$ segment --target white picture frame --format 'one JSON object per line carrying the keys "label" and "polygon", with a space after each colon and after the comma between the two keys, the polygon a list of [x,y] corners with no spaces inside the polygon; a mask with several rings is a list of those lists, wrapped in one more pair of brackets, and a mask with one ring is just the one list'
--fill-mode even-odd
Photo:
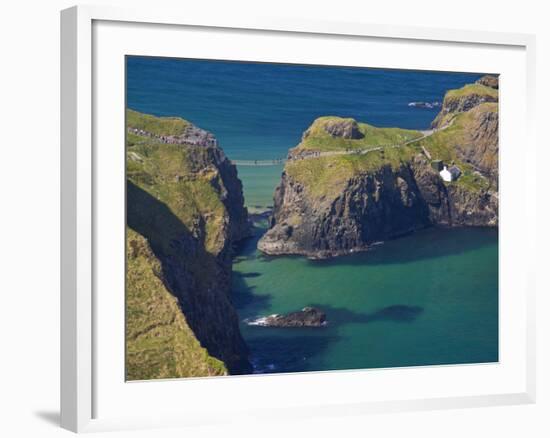
{"label": "white picture frame", "polygon": [[[101,120],[101,97],[96,93],[102,70],[94,62],[105,48],[101,34],[93,27],[104,22],[114,30],[116,24],[147,27],[152,32],[170,32],[179,28],[199,30],[203,34],[236,31],[238,38],[258,39],[265,33],[275,40],[290,37],[301,38],[311,36],[342,39],[348,41],[383,41],[389,44],[428,45],[458,44],[466,50],[482,47],[500,52],[513,51],[523,62],[515,62],[518,75],[509,78],[523,78],[525,82],[510,84],[516,89],[514,98],[521,100],[521,126],[502,133],[512,137],[520,132],[524,149],[532,156],[536,155],[534,136],[534,79],[535,39],[533,35],[378,25],[362,23],[317,22],[304,19],[242,16],[237,20],[211,15],[207,17],[190,15],[183,11],[167,11],[156,8],[141,10],[88,6],[77,6],[61,12],[61,355],[61,427],[77,432],[211,423],[253,417],[262,419],[275,416],[306,417],[313,415],[343,415],[412,410],[531,403],[535,401],[535,346],[534,269],[526,262],[518,262],[517,305],[519,332],[514,354],[521,355],[513,372],[514,386],[499,386],[499,381],[512,375],[496,377],[493,386],[481,393],[467,390],[418,397],[416,392],[393,392],[387,397],[363,398],[357,394],[334,393],[334,400],[303,399],[298,405],[285,405],[277,402],[268,409],[246,406],[227,412],[212,406],[196,406],[196,412],[182,409],[168,412],[161,406],[148,408],[147,415],[134,415],[108,408],[109,415],[97,415],[103,410],[100,394],[105,394],[102,371],[105,355],[96,354],[103,346],[100,326],[110,325],[109,319],[101,316],[101,307],[96,298],[99,286],[110,279],[100,265],[98,242],[102,229],[97,207],[103,192],[98,187],[98,172],[103,173],[104,158],[98,158],[95,148],[104,134],[95,124]],[[234,391],[240,387],[245,392],[262,385],[317,385],[321,380],[329,385],[354,385],[354,379],[367,379],[365,372],[353,371],[342,373],[307,373],[315,376],[300,375],[260,377],[254,376],[191,380],[186,391]],[[535,170],[520,160],[518,173],[521,180],[520,187],[513,190],[506,182],[509,172],[504,159],[501,165],[502,190],[526,200],[536,198]],[[535,213],[527,209],[517,209],[521,218],[510,219],[509,234],[501,234],[501,239],[511,239],[516,219],[528,224],[524,242],[512,242],[518,245],[535,245]],[[414,371],[419,378],[429,379],[431,375],[440,374],[435,380],[448,378],[447,367],[427,367]],[[407,381],[411,370],[393,370],[392,379]],[[143,397],[150,397],[156,390],[154,384],[142,382]],[[162,382],[161,392],[180,385],[180,381]],[[480,371],[471,366],[455,366],[473,375]],[[141,389],[133,383],[132,397],[140,396]],[[372,389],[377,375],[371,372],[368,377]],[[509,205],[504,195],[502,210],[505,216]],[[505,86],[501,100],[511,102]],[[507,320],[501,320],[501,328],[506,334]],[[502,253],[511,248],[511,244],[501,246]],[[148,50],[156,50],[154,38]],[[501,347],[506,344],[510,340],[501,338]],[[114,405],[120,404],[113,391]],[[508,263],[501,254],[501,266]],[[499,374],[496,369],[487,375]],[[125,47],[112,43],[123,51]],[[116,39],[116,32],[108,36]],[[477,60],[488,64],[491,60]]]}

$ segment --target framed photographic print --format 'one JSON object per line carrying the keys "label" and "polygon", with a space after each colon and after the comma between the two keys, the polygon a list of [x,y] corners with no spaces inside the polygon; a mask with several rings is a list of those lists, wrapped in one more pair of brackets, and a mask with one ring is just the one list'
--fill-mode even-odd
{"label": "framed photographic print", "polygon": [[248,417],[328,415],[534,402],[533,273],[527,254],[535,234],[534,212],[527,207],[535,195],[533,116],[533,36],[521,35],[269,19],[199,17],[169,12],[77,7],[62,11],[62,426],[77,431],[219,422]]}

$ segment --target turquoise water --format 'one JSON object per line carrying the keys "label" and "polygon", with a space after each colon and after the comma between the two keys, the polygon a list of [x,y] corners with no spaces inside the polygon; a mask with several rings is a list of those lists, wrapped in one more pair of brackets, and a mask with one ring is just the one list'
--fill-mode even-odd
{"label": "turquoise water", "polygon": [[273,196],[274,190],[280,180],[284,165],[274,165],[272,166],[238,166],[238,174],[243,184],[243,189],[246,205],[252,211],[260,209],[264,209],[273,205]]}
{"label": "turquoise water", "polygon": [[[268,328],[241,324],[241,330],[250,348],[256,372],[291,372],[424,365],[498,362],[498,234],[496,230],[478,228],[448,229],[429,229],[385,243],[369,252],[323,261],[311,261],[302,257],[270,257],[262,255],[256,248],[257,241],[266,229],[266,220],[255,223],[255,236],[242,244],[234,261],[233,298],[241,320],[269,314],[290,312],[308,306],[316,306],[327,312],[328,326],[323,328],[299,329]],[[279,178],[272,178],[272,169],[255,167],[253,172],[241,167],[239,171],[252,206],[268,204],[271,198],[264,197],[266,181],[276,184]]]}
{"label": "turquoise water", "polygon": [[[301,257],[267,257],[257,253],[256,242],[268,225],[264,219],[255,223],[255,237],[242,243],[234,260],[233,297],[240,319],[293,311],[313,305],[327,312],[329,326],[318,329],[277,329],[240,324],[243,335],[251,350],[251,357],[257,372],[288,372],[424,365],[493,362],[498,360],[498,236],[496,230],[480,229],[426,230],[384,244],[369,252],[325,261],[310,261]],[[381,126],[426,129],[439,110],[413,108],[406,105],[412,101],[441,101],[446,91],[476,80],[483,73],[455,73],[281,65],[134,57],[127,59],[127,103],[129,108],[156,115],[180,116],[215,134],[227,155],[235,160],[261,160],[281,158],[300,141],[301,134],[317,116],[340,115]],[[280,166],[239,166],[238,171],[244,187],[245,202],[253,213],[271,206],[274,187],[279,183],[282,170]]]}

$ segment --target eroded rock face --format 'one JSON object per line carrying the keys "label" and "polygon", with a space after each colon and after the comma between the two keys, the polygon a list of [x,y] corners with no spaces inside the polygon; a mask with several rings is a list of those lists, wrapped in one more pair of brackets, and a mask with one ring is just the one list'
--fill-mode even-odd
{"label": "eroded rock face", "polygon": [[[489,94],[483,96],[474,93],[468,97],[449,101],[438,117],[461,115],[456,125],[447,125],[448,132],[443,133],[435,132],[440,149],[452,149],[453,156],[469,166],[469,173],[450,183],[445,183],[430,161],[439,157],[431,157],[423,146],[416,146],[416,152],[397,162],[384,162],[383,155],[377,164],[343,178],[335,172],[334,179],[308,179],[307,169],[300,173],[285,171],[274,195],[274,208],[269,229],[258,243],[258,249],[268,255],[299,254],[316,260],[366,250],[381,241],[388,240],[430,226],[498,226],[498,103],[487,102]],[[293,160],[314,159],[300,156],[302,147],[291,149],[289,167]],[[302,181],[320,181],[324,184],[331,184],[332,190],[321,190]],[[331,167],[336,163],[326,160],[324,165]]]}
{"label": "eroded rock face", "polygon": [[324,130],[334,137],[339,137],[347,139],[359,139],[364,137],[363,133],[359,129],[359,127],[356,121],[351,119],[345,119],[341,120],[332,120],[325,123]]}
{"label": "eroded rock face", "polygon": [[[230,298],[232,267],[232,247],[235,242],[250,234],[250,228],[241,185],[236,168],[226,157],[211,134],[190,125],[184,134],[194,133],[184,142],[161,141],[162,135],[153,137],[136,133],[155,142],[149,146],[145,141],[141,148],[150,147],[153,152],[143,155],[137,165],[141,166],[128,174],[127,195],[127,226],[146,239],[161,266],[159,276],[166,287],[176,298],[187,323],[200,343],[212,357],[223,361],[230,373],[235,374],[251,372],[251,366],[248,360],[248,349],[240,333],[238,317]],[[167,160],[171,162],[170,166],[165,165]]]}
{"label": "eroded rock face", "polygon": [[285,174],[276,192],[274,213],[271,227],[258,243],[258,249],[269,255],[300,254],[316,260],[366,250],[378,242],[398,237],[432,225],[457,226],[496,226],[498,222],[498,193],[488,190],[482,193],[471,192],[456,185],[446,185],[424,156],[418,154],[410,164],[402,166],[397,172],[386,166],[376,173],[353,178],[339,196],[329,203],[311,199],[305,192],[305,188]]}
{"label": "eroded rock face", "polygon": [[327,323],[326,314],[319,309],[314,307],[306,307],[301,310],[283,315],[276,314],[247,321],[248,325],[253,325],[269,327],[293,328],[304,327],[324,327]]}
{"label": "eroded rock face", "polygon": [[472,109],[471,114],[471,125],[463,138],[459,139],[455,142],[455,149],[461,159],[474,166],[490,178],[496,186],[498,178],[499,128],[498,130],[499,118],[497,104],[482,104]]}
{"label": "eroded rock face", "polygon": [[411,164],[412,171],[419,190],[419,195],[425,202],[429,212],[429,222],[434,225],[451,226],[498,226],[498,192],[491,188],[480,191],[473,191],[457,184],[445,184],[437,173],[429,164],[428,160],[422,155],[416,155]]}
{"label": "eroded rock face", "polygon": [[452,116],[457,114],[466,112],[483,103],[490,102],[498,102],[498,94],[494,92],[491,87],[483,86],[477,86],[477,88],[473,88],[468,92],[461,93],[447,94],[444,99],[441,111],[431,124],[431,127],[435,129],[440,129],[445,127],[452,122]]}
{"label": "eroded rock face", "polygon": [[496,89],[500,88],[499,87],[499,80],[497,76],[489,75],[485,75],[477,81],[476,82],[476,83]]}
{"label": "eroded rock face", "polygon": [[428,206],[421,197],[411,167],[405,166],[395,173],[388,165],[376,173],[359,176],[349,180],[346,187],[339,196],[329,202],[310,197],[303,186],[284,173],[281,183],[276,190],[272,228],[259,240],[258,248],[263,252],[271,255],[284,254],[301,254],[313,258],[325,258],[367,249],[372,243],[396,237],[430,225]]}

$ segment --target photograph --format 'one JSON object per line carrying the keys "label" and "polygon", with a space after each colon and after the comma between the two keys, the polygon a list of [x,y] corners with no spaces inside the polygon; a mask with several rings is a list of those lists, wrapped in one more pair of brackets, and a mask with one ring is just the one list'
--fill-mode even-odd
{"label": "photograph", "polygon": [[125,377],[127,381],[310,372],[338,372],[386,368],[499,363],[499,75],[491,72],[412,70],[343,65],[315,65],[126,55],[125,60],[126,271],[125,286]]}

